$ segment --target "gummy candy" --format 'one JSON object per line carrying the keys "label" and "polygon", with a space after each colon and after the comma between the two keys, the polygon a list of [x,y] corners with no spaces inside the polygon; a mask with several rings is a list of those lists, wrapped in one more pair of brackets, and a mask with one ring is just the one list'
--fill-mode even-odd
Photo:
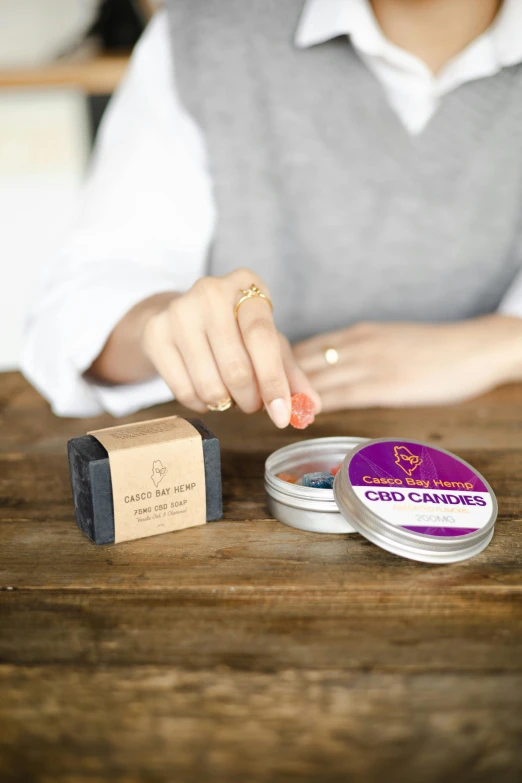
{"label": "gummy candy", "polygon": [[309,425],[313,423],[315,418],[314,411],[315,406],[311,398],[303,393],[297,393],[292,396],[291,401],[292,408],[290,422],[293,427],[299,429],[304,429]]}
{"label": "gummy candy", "polygon": [[278,478],[284,481],[294,484],[297,482],[297,477],[285,472],[282,472],[277,474],[277,478]]}
{"label": "gummy candy", "polygon": [[334,477],[330,472],[315,472],[313,473],[304,474],[302,481],[303,486],[325,489],[330,489],[333,487]]}
{"label": "gummy candy", "polygon": [[337,466],[333,467],[330,469],[330,473],[335,477],[339,471],[341,467],[342,463],[339,463]]}

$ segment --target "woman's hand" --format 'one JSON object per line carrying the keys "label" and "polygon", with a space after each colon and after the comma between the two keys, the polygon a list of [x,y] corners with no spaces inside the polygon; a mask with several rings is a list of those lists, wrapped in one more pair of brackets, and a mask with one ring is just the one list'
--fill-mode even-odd
{"label": "woman's hand", "polygon": [[142,351],[169,386],[177,400],[189,408],[202,413],[208,408],[231,396],[243,411],[252,413],[264,405],[277,427],[286,427],[289,423],[291,410],[290,395],[298,392],[304,392],[314,399],[318,411],[321,404],[309,381],[294,359],[289,343],[276,329],[269,304],[263,298],[255,297],[243,302],[235,318],[235,307],[241,296],[241,290],[249,288],[253,282],[269,297],[268,291],[262,280],[249,270],[241,269],[223,277],[206,277],[198,280],[189,292],[172,298],[161,310],[147,315],[141,334]]}
{"label": "woman's hand", "polygon": [[[294,355],[321,397],[323,411],[354,407],[427,405],[457,402],[484,392],[501,383],[522,378],[522,319],[497,314],[452,324],[434,325],[411,323],[363,323],[346,329],[312,338],[294,346]],[[336,365],[327,365],[324,353],[329,346],[335,348],[340,356]]]}

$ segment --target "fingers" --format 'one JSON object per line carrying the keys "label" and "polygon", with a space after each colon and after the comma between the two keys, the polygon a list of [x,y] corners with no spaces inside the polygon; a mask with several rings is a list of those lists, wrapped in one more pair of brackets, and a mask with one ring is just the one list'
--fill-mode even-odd
{"label": "fingers", "polygon": [[[238,270],[222,278],[203,278],[186,294],[172,300],[165,310],[151,317],[143,333],[143,346],[147,355],[171,389],[176,399],[191,409],[201,413],[231,396],[241,409],[249,413],[259,409],[263,404],[276,425],[282,428],[289,424],[291,409],[290,395],[301,391],[314,400],[316,412],[377,405],[382,395],[368,359],[368,342],[371,337],[371,326],[363,325],[325,335],[300,343],[293,350],[287,340],[276,331],[269,301],[256,296],[244,301],[235,316],[235,308],[243,290],[247,289],[254,283],[265,295],[270,296],[260,279],[247,270]],[[339,363],[333,366],[326,364],[324,352],[327,347],[335,347],[339,353]]]}
{"label": "fingers", "polygon": [[348,329],[344,329],[315,337],[297,344],[293,347],[295,357],[302,369],[309,375],[331,367],[325,360],[325,351],[329,348],[336,348],[339,357],[338,363],[343,364],[351,361],[363,348],[373,328],[371,324],[358,324]]}
{"label": "fingers", "polygon": [[168,316],[165,311],[150,319],[143,335],[144,349],[160,375],[168,385],[176,399],[188,408],[203,414],[207,409],[206,405],[197,393],[188,372],[181,354],[170,339],[170,325]]}
{"label": "fingers", "polygon": [[253,371],[248,356],[240,338],[239,331],[229,307],[223,306],[222,298],[218,292],[209,297],[204,289],[201,293],[204,300],[203,305],[195,308],[190,296],[185,301],[179,300],[173,308],[170,316],[172,333],[198,396],[207,405],[215,405],[231,396],[245,411],[252,412],[260,407],[261,403]]}
{"label": "fingers", "polygon": [[195,330],[191,332],[185,331],[177,342],[178,348],[183,358],[185,365],[189,370],[191,380],[198,396],[205,404],[215,406],[230,396],[230,392],[221,375],[205,332]]}
{"label": "fingers", "polygon": [[331,411],[352,408],[391,407],[396,408],[411,404],[411,399],[408,394],[408,388],[393,374],[380,375],[369,372],[363,380],[346,385],[332,387],[322,394],[323,411]]}
{"label": "fingers", "polygon": [[322,395],[330,389],[334,389],[341,386],[346,387],[350,385],[362,383],[368,379],[370,372],[370,367],[354,360],[353,363],[339,364],[332,366],[326,366],[318,372],[311,374],[310,380],[317,392]]}
{"label": "fingers", "polygon": [[321,398],[312,384],[295,360],[290,343],[281,333],[279,336],[284,367],[289,383],[291,395],[301,392],[305,394],[313,400],[315,405],[315,412],[318,413],[322,410]]}
{"label": "fingers", "polygon": [[224,382],[236,404],[246,413],[252,413],[262,408],[262,401],[253,366],[243,341],[233,311],[220,311],[210,315],[209,340],[214,356]]}
{"label": "fingers", "polygon": [[[379,342],[379,326],[371,323],[361,323],[345,329],[311,338],[294,346],[294,354],[300,366],[308,376],[312,385],[321,398],[323,411],[332,411],[347,408],[370,407],[379,404],[380,393],[375,371],[378,354],[376,346]],[[326,361],[325,353],[328,348],[335,348],[338,354],[338,360],[333,366]]]}
{"label": "fingers", "polygon": [[234,315],[234,307],[241,294],[236,272],[223,278],[204,278],[197,282],[189,294],[175,303],[173,318],[173,332],[179,345],[178,331],[183,337],[183,355],[198,393],[205,400],[214,395],[221,389],[221,397],[213,397],[214,401],[231,396],[243,411],[250,413],[261,408],[262,402],[254,369]]}
{"label": "fingers", "polygon": [[243,290],[248,290],[253,283],[268,297],[269,293],[261,280],[248,270],[237,270],[221,278],[202,278],[187,293],[172,300],[164,311],[150,319],[143,338],[145,352],[172,390],[176,398],[193,409],[203,412],[207,407],[231,396],[244,411],[252,412],[264,405],[275,424],[282,428],[289,424],[291,410],[290,388],[309,393],[320,408],[320,402],[311,385],[292,357],[290,348],[282,343],[275,326],[269,301],[258,296],[252,296],[239,307],[236,320],[235,309]]}
{"label": "fingers", "polygon": [[322,408],[323,412],[330,412],[350,408],[361,408],[376,407],[381,405],[379,389],[377,384],[370,382],[363,382],[348,386],[340,386],[329,390],[323,393],[321,397],[323,406]]}
{"label": "fingers", "polygon": [[313,372],[324,366],[324,353],[327,347],[333,347],[340,350],[342,343],[341,332],[332,332],[326,335],[313,337],[295,344],[293,349],[296,359],[306,372]]}
{"label": "fingers", "polygon": [[240,331],[254,370],[261,397],[269,414],[276,425],[281,429],[289,425],[291,412],[290,389],[283,362],[278,334],[272,316],[269,304],[264,300],[258,297],[253,297],[239,308],[238,315],[238,322]]}

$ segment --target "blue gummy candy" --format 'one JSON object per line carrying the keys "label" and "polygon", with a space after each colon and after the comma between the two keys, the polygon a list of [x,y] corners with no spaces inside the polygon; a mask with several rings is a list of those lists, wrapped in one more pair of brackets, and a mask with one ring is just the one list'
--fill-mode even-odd
{"label": "blue gummy candy", "polygon": [[302,485],[313,488],[330,489],[333,487],[334,477],[330,472],[312,472],[304,475],[302,479]]}

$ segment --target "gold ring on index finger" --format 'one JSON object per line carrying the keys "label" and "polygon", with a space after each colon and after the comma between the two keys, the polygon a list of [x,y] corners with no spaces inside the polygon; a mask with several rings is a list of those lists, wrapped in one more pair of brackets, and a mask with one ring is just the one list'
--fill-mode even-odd
{"label": "gold ring on index finger", "polygon": [[273,312],[273,306],[272,302],[268,296],[262,293],[258,287],[253,283],[252,284],[249,289],[239,289],[242,295],[235,307],[235,316],[238,320],[238,311],[242,304],[250,299],[255,298],[260,298],[266,301],[269,305]]}

